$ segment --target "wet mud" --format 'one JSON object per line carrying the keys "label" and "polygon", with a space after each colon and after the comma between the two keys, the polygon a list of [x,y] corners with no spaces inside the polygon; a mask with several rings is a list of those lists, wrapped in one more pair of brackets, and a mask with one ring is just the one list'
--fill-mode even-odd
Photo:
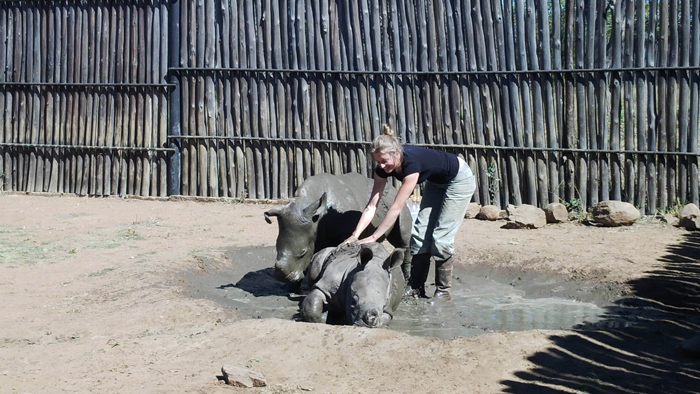
{"label": "wet mud", "polygon": [[[446,338],[473,336],[493,332],[521,331],[536,329],[581,329],[596,328],[597,323],[603,319],[604,307],[612,305],[614,301],[625,296],[621,288],[614,285],[572,280],[548,273],[518,272],[495,269],[490,266],[463,266],[456,263],[453,276],[452,302],[435,304],[431,299],[404,298],[388,328],[413,335]],[[197,268],[184,274],[190,295],[215,301],[235,313],[238,318],[275,318],[300,321],[299,304],[305,296],[274,278],[275,247],[262,246],[257,247],[231,248],[216,256],[197,256],[198,264]],[[431,278],[426,289],[430,295],[434,289]],[[305,280],[302,284],[302,294],[307,286]],[[435,277],[431,269],[429,278]]]}

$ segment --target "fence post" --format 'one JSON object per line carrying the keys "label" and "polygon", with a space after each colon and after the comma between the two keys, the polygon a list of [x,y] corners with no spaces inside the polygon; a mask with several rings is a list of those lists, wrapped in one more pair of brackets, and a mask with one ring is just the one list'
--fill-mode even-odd
{"label": "fence post", "polygon": [[[181,135],[181,105],[180,74],[168,70],[167,77],[169,83],[174,84],[174,89],[171,90],[169,104],[169,147],[174,149],[171,154],[168,167],[168,195],[181,195],[181,148],[182,144],[181,139],[173,137]],[[180,0],[171,0],[170,5],[168,33],[168,64],[169,68],[180,67]]]}

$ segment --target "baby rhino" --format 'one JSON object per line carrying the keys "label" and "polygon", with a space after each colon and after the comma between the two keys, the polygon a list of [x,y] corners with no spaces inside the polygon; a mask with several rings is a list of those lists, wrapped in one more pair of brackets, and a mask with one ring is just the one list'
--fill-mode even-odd
{"label": "baby rhino", "polygon": [[401,268],[404,253],[404,249],[396,249],[390,254],[383,245],[378,243],[372,243],[367,245],[351,244],[325,248],[314,255],[309,270],[309,278],[311,285],[311,291],[301,303],[301,314],[304,321],[311,322],[342,324],[349,324],[368,327],[383,327],[389,324],[401,301],[405,281]]}

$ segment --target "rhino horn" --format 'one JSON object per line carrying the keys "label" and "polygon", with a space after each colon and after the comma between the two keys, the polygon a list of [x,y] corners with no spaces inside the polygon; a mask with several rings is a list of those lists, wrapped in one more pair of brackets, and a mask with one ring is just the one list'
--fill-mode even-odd
{"label": "rhino horn", "polygon": [[364,267],[369,261],[371,261],[374,256],[374,253],[372,249],[369,245],[363,244],[361,247],[359,255],[360,261],[360,265]]}
{"label": "rhino horn", "polygon": [[271,224],[272,223],[270,219],[271,216],[279,216],[282,212],[282,208],[274,208],[264,212],[265,220],[268,224]]}
{"label": "rhino horn", "polygon": [[307,222],[316,221],[324,214],[326,213],[327,207],[327,194],[328,193],[324,192],[319,199],[315,201],[303,209],[301,213],[301,217]]}
{"label": "rhino horn", "polygon": [[389,258],[384,262],[383,267],[385,270],[389,271],[401,265],[403,262],[405,251],[405,249],[401,248],[396,248],[391,254]]}

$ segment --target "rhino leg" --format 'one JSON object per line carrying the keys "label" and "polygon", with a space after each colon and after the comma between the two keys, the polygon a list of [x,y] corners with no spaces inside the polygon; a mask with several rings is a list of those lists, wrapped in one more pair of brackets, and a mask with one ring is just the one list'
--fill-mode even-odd
{"label": "rhino leg", "polygon": [[361,316],[360,320],[353,322],[354,325],[372,328],[379,328],[388,326],[392,319],[392,315],[377,309],[372,309],[367,311]]}
{"label": "rhino leg", "polygon": [[396,248],[400,248],[407,249],[403,257],[402,270],[404,274],[404,278],[407,283],[410,283],[410,279],[412,262],[412,256],[410,252],[410,243],[412,227],[412,218],[410,212],[406,206],[400,214],[396,224],[394,226],[387,237],[387,241]]}
{"label": "rhino leg", "polygon": [[392,319],[392,315],[386,312],[382,314],[382,315],[379,319],[377,327],[384,327],[388,326]]}
{"label": "rhino leg", "polygon": [[314,289],[303,299],[301,306],[301,314],[304,321],[315,323],[325,323],[327,315],[324,312],[324,307],[326,299],[325,295],[318,289]]}

